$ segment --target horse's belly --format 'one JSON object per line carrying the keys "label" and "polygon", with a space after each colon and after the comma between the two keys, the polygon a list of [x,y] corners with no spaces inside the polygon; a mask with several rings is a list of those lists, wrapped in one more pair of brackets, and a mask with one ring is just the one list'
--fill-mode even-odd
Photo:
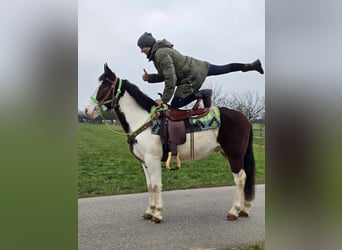
{"label": "horse's belly", "polygon": [[191,134],[187,134],[186,139],[186,143],[182,144],[183,145],[178,145],[177,150],[179,152],[181,161],[186,161],[197,160],[205,157],[211,154],[211,153],[219,151],[220,147],[217,140],[218,129],[213,129],[211,130],[203,131],[194,133],[193,136]]}

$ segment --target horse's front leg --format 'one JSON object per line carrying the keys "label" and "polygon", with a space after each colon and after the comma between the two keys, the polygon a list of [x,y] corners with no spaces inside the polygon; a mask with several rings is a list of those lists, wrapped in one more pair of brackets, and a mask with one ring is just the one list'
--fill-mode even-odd
{"label": "horse's front leg", "polygon": [[161,195],[162,190],[161,169],[161,164],[160,160],[153,161],[143,164],[143,167],[146,179],[147,186],[149,198],[149,203],[147,208],[143,216],[144,219],[149,220],[153,223],[160,223],[162,219],[162,212],[163,208],[162,193]]}
{"label": "horse's front leg", "polygon": [[161,191],[162,193],[162,179],[161,172],[162,170],[161,165],[160,158],[155,157],[151,157],[150,159],[145,161],[145,165],[147,166],[146,171],[148,172],[150,180],[149,191],[151,200],[150,203],[150,207],[153,211],[154,208],[153,218],[152,216],[151,221],[153,223],[160,223],[162,219],[162,218],[163,203]]}
{"label": "horse's front leg", "polygon": [[153,218],[155,211],[155,202],[154,195],[152,189],[150,174],[148,170],[146,165],[142,164],[146,180],[147,188],[149,199],[148,206],[143,216],[143,218],[147,220],[151,220]]}
{"label": "horse's front leg", "polygon": [[162,193],[162,185],[160,184],[153,184],[152,187],[152,192],[154,196],[155,204],[155,211],[153,217],[151,218],[151,222],[154,223],[160,223],[162,219],[162,215],[163,205],[161,191]]}

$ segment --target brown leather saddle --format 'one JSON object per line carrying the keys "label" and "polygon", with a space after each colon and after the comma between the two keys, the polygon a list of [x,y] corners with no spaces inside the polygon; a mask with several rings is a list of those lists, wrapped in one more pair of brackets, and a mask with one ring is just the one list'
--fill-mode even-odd
{"label": "brown leather saddle", "polygon": [[169,105],[169,109],[167,111],[167,116],[170,120],[175,121],[180,121],[191,118],[199,118],[204,116],[208,114],[209,112],[209,108],[199,108],[199,104],[201,99],[198,99],[192,109],[184,110],[174,108],[170,106]]}
{"label": "brown leather saddle", "polygon": [[[160,133],[163,144],[163,150],[166,150],[165,146],[167,142],[169,146],[169,151],[167,155],[166,166],[169,169],[174,170],[178,170],[180,167],[180,162],[179,155],[177,151],[177,145],[184,144],[186,141],[186,136],[185,119],[191,119],[203,117],[209,113],[209,108],[199,108],[199,104],[202,99],[198,99],[196,103],[192,109],[184,110],[176,109],[169,106],[169,108],[166,112],[166,116],[161,124],[161,129],[165,133]],[[176,157],[177,164],[177,168],[170,168],[170,162],[172,157]],[[164,153],[163,160],[165,160],[166,156],[165,151]],[[167,125],[167,132],[166,129],[166,123]]]}

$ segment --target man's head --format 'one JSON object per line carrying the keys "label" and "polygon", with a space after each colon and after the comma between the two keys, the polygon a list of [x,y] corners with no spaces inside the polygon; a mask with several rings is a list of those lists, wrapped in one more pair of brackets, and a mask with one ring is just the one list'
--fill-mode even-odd
{"label": "man's head", "polygon": [[137,42],[137,46],[141,48],[139,49],[146,48],[151,48],[154,44],[156,41],[156,40],[152,35],[151,33],[145,32],[145,33],[141,35]]}

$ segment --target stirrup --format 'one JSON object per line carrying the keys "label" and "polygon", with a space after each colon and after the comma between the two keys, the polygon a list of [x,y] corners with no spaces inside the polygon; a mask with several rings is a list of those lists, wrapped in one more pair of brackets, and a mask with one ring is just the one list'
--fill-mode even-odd
{"label": "stirrup", "polygon": [[179,153],[178,151],[176,157],[175,155],[176,159],[176,167],[170,167],[170,163],[172,158],[172,152],[169,152],[168,155],[168,157],[166,161],[166,168],[169,170],[174,170],[172,171],[179,170],[181,166],[181,165],[180,156],[179,158]]}

